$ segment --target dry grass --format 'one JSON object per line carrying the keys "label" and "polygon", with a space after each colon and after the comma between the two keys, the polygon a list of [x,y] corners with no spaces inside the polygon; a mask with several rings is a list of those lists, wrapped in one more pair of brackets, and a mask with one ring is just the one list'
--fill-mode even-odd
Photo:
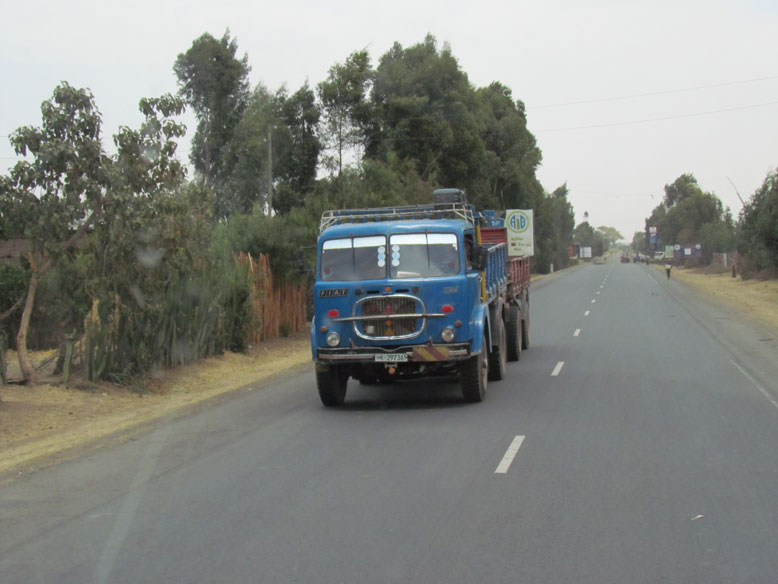
{"label": "dry grass", "polygon": [[[147,391],[141,392],[108,384],[96,384],[75,380],[69,388],[44,382],[32,387],[17,385],[6,385],[1,387],[0,418],[0,473],[18,466],[42,460],[64,450],[112,434],[123,431],[242,387],[261,382],[278,373],[311,360],[308,333],[300,333],[289,338],[276,340],[261,344],[245,355],[230,353],[166,372],[148,383]],[[34,354],[34,361],[39,364],[51,354]],[[9,366],[15,366],[14,356],[9,354]]]}
{"label": "dry grass", "polygon": [[707,274],[704,269],[683,269],[673,268],[672,277],[692,287],[700,293],[711,297],[726,304],[736,310],[770,328],[778,331],[778,280],[743,280],[739,277],[733,279],[730,272]]}

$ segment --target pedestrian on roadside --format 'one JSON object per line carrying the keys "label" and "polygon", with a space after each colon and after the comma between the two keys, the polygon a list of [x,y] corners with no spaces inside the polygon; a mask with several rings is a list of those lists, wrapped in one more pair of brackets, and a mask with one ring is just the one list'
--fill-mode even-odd
{"label": "pedestrian on roadside", "polygon": [[671,272],[672,266],[671,264],[665,264],[665,268],[667,279],[669,280],[671,276]]}

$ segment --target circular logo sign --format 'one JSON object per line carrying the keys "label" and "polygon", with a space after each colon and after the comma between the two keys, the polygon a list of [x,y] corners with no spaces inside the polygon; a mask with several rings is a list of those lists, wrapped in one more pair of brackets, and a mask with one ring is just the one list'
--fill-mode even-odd
{"label": "circular logo sign", "polygon": [[528,214],[520,210],[514,210],[507,215],[505,222],[506,227],[511,231],[519,233],[526,231],[529,226],[529,219]]}

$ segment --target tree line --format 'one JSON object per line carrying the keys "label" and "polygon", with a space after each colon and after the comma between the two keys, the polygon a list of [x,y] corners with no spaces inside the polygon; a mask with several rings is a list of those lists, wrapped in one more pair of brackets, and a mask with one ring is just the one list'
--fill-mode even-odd
{"label": "tree line", "polygon": [[777,170],[768,174],[760,188],[744,204],[737,221],[729,209],[724,207],[720,199],[713,193],[703,191],[692,173],[683,174],[670,184],[665,185],[662,201],[645,220],[645,231],[636,233],[633,238],[633,249],[638,250],[649,250],[651,240],[650,228],[656,228],[656,249],[663,250],[665,246],[679,244],[700,244],[702,253],[701,263],[710,264],[713,253],[737,251],[739,256],[739,269],[744,278],[760,272],[772,278],[778,276],[778,185]]}

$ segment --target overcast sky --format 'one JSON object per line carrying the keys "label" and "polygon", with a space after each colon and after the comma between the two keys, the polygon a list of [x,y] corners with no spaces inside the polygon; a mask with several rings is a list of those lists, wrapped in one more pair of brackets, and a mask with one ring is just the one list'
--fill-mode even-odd
{"label": "overcast sky", "polygon": [[274,91],[284,83],[292,93],[307,81],[314,86],[326,77],[328,69],[355,51],[367,47],[374,65],[395,41],[406,47],[423,41],[427,32],[449,44],[462,69],[477,88],[499,80],[527,105],[528,123],[544,155],[539,177],[547,192],[567,182],[578,223],[588,211],[591,224],[614,226],[629,240],[663,196],[663,187],[685,172],[693,173],[704,190],[714,192],[737,216],[741,206],[730,180],[746,200],[778,164],[778,0],[574,0],[520,1],[396,0],[378,3],[368,0],[287,0],[278,2],[231,0],[139,0],[120,2],[109,0],[0,0],[0,170],[4,171],[16,161],[6,136],[22,125],[40,125],[40,106],[61,80],[90,89],[103,116],[105,146],[120,125],[139,125],[138,100],[177,90],[172,64],[204,31],[220,38],[227,28],[249,60],[252,85],[261,82]]}

